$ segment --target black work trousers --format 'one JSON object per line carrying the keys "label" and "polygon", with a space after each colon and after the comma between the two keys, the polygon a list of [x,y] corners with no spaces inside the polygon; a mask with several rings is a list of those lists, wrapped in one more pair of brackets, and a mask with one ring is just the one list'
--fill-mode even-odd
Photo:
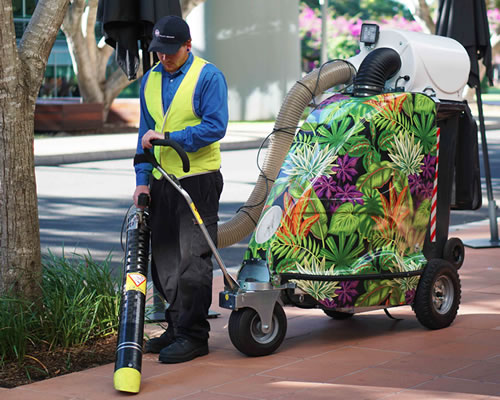
{"label": "black work trousers", "polygon": [[[151,224],[152,276],[154,285],[169,304],[166,314],[166,320],[176,336],[198,341],[208,341],[210,326],[207,319],[212,297],[212,285],[213,267],[211,259],[212,252],[184,197],[165,179],[153,180],[151,187],[150,224]],[[219,200],[223,185],[223,180],[220,171],[183,178],[180,181],[181,185],[190,195],[212,239],[216,245]]]}

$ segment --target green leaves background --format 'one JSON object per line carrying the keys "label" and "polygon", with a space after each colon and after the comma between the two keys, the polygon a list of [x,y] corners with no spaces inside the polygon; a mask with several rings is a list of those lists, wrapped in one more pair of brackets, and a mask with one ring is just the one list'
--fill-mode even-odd
{"label": "green leaves background", "polygon": [[[430,198],[417,197],[418,186],[409,186],[409,176],[390,159],[395,140],[400,134],[413,139],[423,155],[436,155],[436,107],[434,101],[424,94],[391,93],[365,98],[351,98],[341,95],[335,95],[318,106],[309,116],[296,137],[277,180],[266,201],[266,206],[279,205],[283,210],[283,218],[287,218],[287,229],[281,227],[267,243],[259,244],[252,239],[245,257],[250,258],[257,256],[267,261],[273,275],[285,272],[343,275],[369,274],[410,270],[423,267],[426,261],[421,252],[430,214]],[[358,285],[351,306],[399,305],[405,302],[411,291],[416,289],[418,278],[393,280],[370,280]],[[338,281],[327,290],[319,290],[314,282],[296,280],[296,284],[319,301],[335,301]],[[346,194],[332,202],[332,197],[318,197],[316,190],[321,178],[330,181],[332,191],[342,187],[342,193],[351,193],[354,189],[358,197],[346,198]],[[338,177],[339,162],[357,158],[354,176],[351,181]],[[315,221],[304,236],[300,236],[300,228],[305,221]],[[291,215],[299,202],[302,211],[299,217]],[[404,162],[405,153],[397,155]],[[292,200],[284,203],[284,196]],[[413,171],[421,168],[416,163]],[[327,161],[318,164],[321,157]],[[423,184],[430,184],[419,177]],[[313,171],[321,171],[316,177]]]}

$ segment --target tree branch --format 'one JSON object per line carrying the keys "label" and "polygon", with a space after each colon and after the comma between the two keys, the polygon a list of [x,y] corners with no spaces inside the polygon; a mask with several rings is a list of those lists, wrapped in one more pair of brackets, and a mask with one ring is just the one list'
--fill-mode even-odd
{"label": "tree branch", "polygon": [[88,3],[87,9],[90,11],[88,11],[87,22],[87,37],[92,43],[96,43],[95,34],[95,28],[97,17],[98,0],[89,0]]}
{"label": "tree branch", "polygon": [[431,13],[429,6],[426,1],[427,0],[418,0],[419,6],[419,10],[418,15],[419,17],[423,22],[430,33],[434,34],[435,32],[435,24],[432,18]]}
{"label": "tree branch", "polygon": [[411,0],[411,2],[404,2],[401,0],[398,1],[408,7],[414,18],[418,22],[422,28],[424,32],[433,34],[435,31],[435,24],[433,20],[431,15],[431,11],[426,1],[427,0]]}
{"label": "tree branch", "polygon": [[194,8],[200,4],[204,3],[206,1],[204,0],[182,0],[180,1],[181,5],[181,10],[183,18],[186,18],[192,10]]}
{"label": "tree branch", "polygon": [[108,63],[109,59],[112,55],[114,51],[113,47],[112,47],[105,43],[104,36],[97,45],[97,61],[96,66],[97,72],[97,76],[105,80],[106,74],[106,70]]}
{"label": "tree branch", "polygon": [[18,63],[18,57],[13,18],[12,0],[2,1],[2,6],[0,10],[0,37],[3,55],[0,59],[0,91],[3,92],[4,90],[3,86],[5,81],[16,75],[14,72]]}
{"label": "tree branch", "polygon": [[70,4],[64,18],[63,23],[63,32],[66,27],[73,30],[77,29],[77,25],[79,24],[85,8],[85,0],[70,0]]}
{"label": "tree branch", "polygon": [[[121,91],[125,88],[131,83],[121,69],[116,69],[107,79],[105,85],[106,100],[110,102],[119,95]],[[137,79],[141,78],[143,74],[142,67],[142,62],[137,75]]]}
{"label": "tree branch", "polygon": [[[40,0],[37,5],[19,45],[19,57],[26,68],[26,72],[31,80],[36,82],[43,75],[50,52],[52,48],[61,25],[70,0]],[[36,92],[38,92],[38,88],[33,88]]]}

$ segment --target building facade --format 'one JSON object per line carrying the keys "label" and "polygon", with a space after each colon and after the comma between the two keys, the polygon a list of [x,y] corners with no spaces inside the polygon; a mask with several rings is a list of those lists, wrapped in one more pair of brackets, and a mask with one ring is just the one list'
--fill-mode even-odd
{"label": "building facade", "polygon": [[[277,116],[282,102],[287,92],[300,77],[300,45],[298,21],[299,9],[299,0],[206,0],[206,2],[194,8],[187,19],[192,31],[194,53],[216,64],[224,73],[228,83],[229,95],[229,116],[231,120],[273,120]],[[50,54],[44,79],[38,97],[47,98],[79,96],[78,88],[64,34],[60,31]],[[17,39],[20,39],[36,6],[37,0],[13,0],[14,18]],[[137,97],[139,86],[136,81],[119,97]],[[101,30],[97,26],[96,33]]]}
{"label": "building facade", "polygon": [[299,0],[208,0],[191,11],[187,19],[192,31],[193,43],[193,52],[217,65],[224,73],[228,84],[229,94],[229,116],[231,120],[275,120],[285,96],[289,89],[301,78],[299,29],[298,25],[299,7]]}

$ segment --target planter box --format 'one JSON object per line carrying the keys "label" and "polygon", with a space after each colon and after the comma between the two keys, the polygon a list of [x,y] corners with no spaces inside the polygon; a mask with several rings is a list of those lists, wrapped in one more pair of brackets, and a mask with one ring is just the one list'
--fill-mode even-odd
{"label": "planter box", "polygon": [[109,114],[106,122],[113,125],[134,128],[138,128],[140,119],[140,104],[138,98],[122,98],[114,100],[111,106]]}
{"label": "planter box", "polygon": [[78,131],[95,130],[102,127],[102,103],[82,103],[80,98],[55,98],[53,99],[39,99],[36,101],[35,114],[35,131]]}

